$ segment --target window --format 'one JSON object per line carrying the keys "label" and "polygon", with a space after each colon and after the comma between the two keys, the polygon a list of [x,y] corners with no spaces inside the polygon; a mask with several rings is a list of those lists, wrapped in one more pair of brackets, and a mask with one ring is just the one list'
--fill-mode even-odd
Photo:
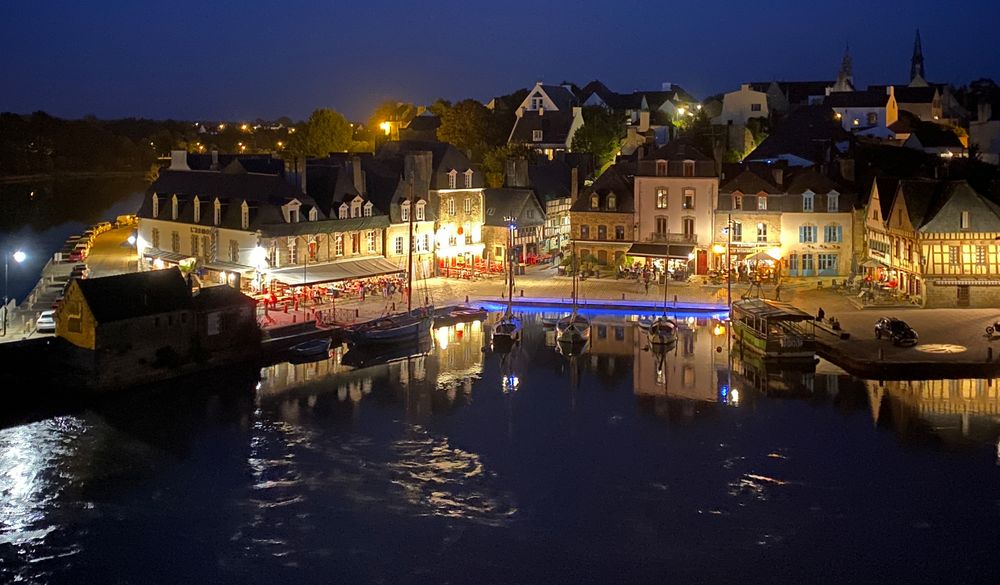
{"label": "window", "polygon": [[758,112],[762,111],[762,104],[760,103],[755,103],[751,104],[751,111],[754,112]]}
{"label": "window", "polygon": [[668,209],[668,189],[661,187],[656,189],[656,209]]}
{"label": "window", "polygon": [[431,250],[431,234],[424,234],[423,239],[423,243],[420,247],[420,251],[427,252]]}
{"label": "window", "polygon": [[532,96],[530,104],[530,110],[537,110],[543,108],[543,104],[544,102],[542,97],[536,94],[535,96]]}
{"label": "window", "polygon": [[335,234],[335,256],[344,256],[344,238],[343,234]]}
{"label": "window", "polygon": [[308,220],[311,221],[316,221],[318,218],[318,210],[314,207],[309,210],[308,215]]}
{"label": "window", "polygon": [[217,226],[221,224],[221,202],[217,197],[214,201],[213,218],[213,224]]}
{"label": "window", "polygon": [[349,208],[346,203],[342,203],[338,210],[338,219],[347,219],[349,212]]}
{"label": "window", "polygon": [[665,216],[659,216],[655,218],[655,230],[656,235],[661,236],[665,236],[668,232],[668,218]]}
{"label": "window", "polygon": [[614,193],[608,195],[607,200],[607,208],[610,210],[616,210],[616,197]]}
{"label": "window", "polygon": [[689,240],[693,238],[695,234],[695,219],[692,217],[685,217],[682,221],[682,225],[684,237]]}
{"label": "window", "polygon": [[953,266],[959,265],[960,261],[960,246],[949,246],[948,249],[949,264]]}
{"label": "window", "polygon": [[802,197],[802,208],[803,212],[814,212],[814,194],[810,192],[805,192]]}
{"label": "window", "polygon": [[368,251],[370,253],[376,252],[377,248],[376,243],[376,233],[373,229],[372,231],[368,231],[367,235]]}
{"label": "window", "polygon": [[469,168],[465,173],[465,188],[472,188],[473,184],[473,171]]}
{"label": "window", "polygon": [[371,217],[373,212],[373,206],[371,202],[370,201],[365,203],[363,207],[363,216],[366,217]]}
{"label": "window", "polygon": [[801,256],[802,264],[802,268],[803,272],[812,272],[814,268],[813,259],[813,254],[804,254]]}
{"label": "window", "polygon": [[192,256],[199,256],[198,246],[199,240],[199,236],[191,234],[191,245],[190,252]]}
{"label": "window", "polygon": [[695,205],[695,193],[694,189],[688,188],[683,189],[683,209],[694,209]]}
{"label": "window", "polygon": [[964,230],[965,229],[969,229],[970,225],[970,215],[968,211],[962,211],[960,218],[960,228]]}
{"label": "window", "polygon": [[734,194],[732,197],[732,210],[743,210],[743,199],[742,195],[738,194]]}
{"label": "window", "polygon": [[761,211],[767,211],[767,196],[763,194],[759,194],[757,197],[757,209]]}
{"label": "window", "polygon": [[543,139],[543,134],[542,130],[533,130],[532,133],[532,138],[533,142],[541,142]]}
{"label": "window", "polygon": [[159,212],[159,199],[158,195],[154,193],[152,196],[152,217],[157,219]]}
{"label": "window", "polygon": [[597,228],[598,240],[602,240],[602,241],[607,239],[607,226],[603,225],[599,225]]}
{"label": "window", "polygon": [[838,254],[817,254],[817,262],[819,271],[836,274],[837,270],[838,258]]}
{"label": "window", "polygon": [[796,273],[799,269],[799,256],[796,254],[791,254],[788,261],[789,265],[789,269],[792,273]]}
{"label": "window", "polygon": [[825,226],[824,231],[824,242],[829,243],[839,243],[843,241],[842,236],[842,226],[834,224]]}
{"label": "window", "polygon": [[425,221],[425,202],[421,201],[417,201],[415,205],[416,205],[416,214],[415,221]]}
{"label": "window", "polygon": [[179,232],[173,231],[171,235],[171,247],[172,251],[176,253],[180,253],[180,237]]}
{"label": "window", "polygon": [[404,238],[401,236],[397,236],[394,240],[394,251],[396,255],[402,255],[404,252]]}
{"label": "window", "polygon": [[656,160],[656,176],[667,176],[668,172],[668,166],[667,161],[663,160]]}
{"label": "window", "polygon": [[357,199],[351,202],[351,217],[356,218],[361,216],[361,210],[362,202]]}
{"label": "window", "polygon": [[760,243],[767,242],[767,224],[762,222],[757,224],[757,242]]}
{"label": "window", "polygon": [[599,207],[599,197],[596,193],[591,195],[590,201],[590,205],[591,209],[598,209]]}
{"label": "window", "polygon": [[839,212],[839,193],[832,192],[827,195],[827,212]]}
{"label": "window", "polygon": [[590,236],[589,226],[587,225],[581,225],[580,230],[580,238],[584,240],[588,240]]}
{"label": "window", "polygon": [[742,222],[738,221],[732,221],[732,240],[738,242],[742,242]]}
{"label": "window", "polygon": [[151,237],[152,241],[151,243],[153,248],[160,248],[160,230],[157,228],[153,228],[151,232]]}
{"label": "window", "polygon": [[625,240],[625,226],[615,226],[615,240]]}
{"label": "window", "polygon": [[298,223],[300,219],[299,214],[299,208],[289,208],[288,213],[289,223]]}
{"label": "window", "polygon": [[804,225],[800,226],[799,233],[799,239],[800,243],[816,243],[817,240],[816,227],[811,225]]}
{"label": "window", "polygon": [[693,177],[695,174],[695,161],[683,161],[683,177]]}
{"label": "window", "polygon": [[405,201],[400,205],[401,217],[401,221],[406,222],[410,221],[410,205],[409,201]]}
{"label": "window", "polygon": [[456,209],[455,202],[454,198],[449,198],[447,201],[447,211],[448,215],[453,216],[456,214]]}
{"label": "window", "polygon": [[201,204],[200,199],[196,196],[194,199],[194,223],[200,223],[201,213]]}
{"label": "window", "polygon": [[869,126],[874,126],[878,124],[878,114],[875,112],[871,112],[867,114],[867,121]]}
{"label": "window", "polygon": [[464,212],[469,215],[472,211],[472,201],[471,197],[466,197],[464,200]]}
{"label": "window", "polygon": [[239,243],[235,240],[229,240],[229,257],[231,262],[235,263],[239,263]]}
{"label": "window", "polygon": [[448,173],[448,184],[450,189],[455,189],[457,186],[457,171],[453,169]]}
{"label": "window", "polygon": [[298,240],[295,238],[290,238],[288,242],[287,250],[288,264],[293,265],[297,263],[298,253]]}
{"label": "window", "polygon": [[356,232],[351,234],[352,244],[352,254],[359,254],[361,249],[360,242],[361,244],[361,237],[360,233]]}
{"label": "window", "polygon": [[976,264],[982,265],[986,265],[986,261],[987,251],[986,246],[982,245],[977,245],[975,253],[975,260]]}

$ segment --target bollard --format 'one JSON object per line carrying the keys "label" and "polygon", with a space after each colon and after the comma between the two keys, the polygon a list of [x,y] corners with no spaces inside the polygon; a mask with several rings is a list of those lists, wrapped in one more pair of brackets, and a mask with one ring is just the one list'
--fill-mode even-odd
{"label": "bollard", "polygon": [[878,353],[878,357],[879,361],[883,361],[884,359],[884,349],[881,347],[880,346]]}
{"label": "bollard", "polygon": [[296,313],[295,315],[294,313],[292,317],[292,322],[293,324],[296,323],[297,317]]}
{"label": "bollard", "polygon": [[625,301],[625,293],[622,293],[621,298],[621,300]]}
{"label": "bollard", "polygon": [[992,362],[993,360],[993,348],[988,346],[987,351],[987,362]]}
{"label": "bollard", "polygon": [[678,299],[677,295],[674,295],[673,300],[673,304],[674,302],[675,306],[678,300]]}
{"label": "bollard", "polygon": [[467,294],[465,297],[465,302],[466,304],[469,303],[469,297]]}
{"label": "bollard", "polygon": [[524,289],[521,289],[520,294],[521,297],[524,297]]}
{"label": "bollard", "polygon": [[392,302],[392,311],[395,312],[396,308],[396,303],[394,302]]}
{"label": "bollard", "polygon": [[359,309],[356,309],[355,312],[355,317],[358,318],[359,316]]}

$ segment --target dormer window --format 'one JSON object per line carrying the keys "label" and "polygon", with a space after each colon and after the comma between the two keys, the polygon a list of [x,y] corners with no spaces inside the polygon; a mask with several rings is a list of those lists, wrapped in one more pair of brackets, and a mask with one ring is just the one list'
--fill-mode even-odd
{"label": "dormer window", "polygon": [[416,221],[425,221],[425,210],[426,202],[421,200],[416,202],[416,218],[415,216]]}
{"label": "dormer window", "polygon": [[668,172],[668,166],[667,161],[663,160],[656,160],[656,176],[667,176]]}
{"label": "dormer window", "polygon": [[342,203],[338,210],[338,219],[347,219],[349,212],[349,207],[346,203]]}
{"label": "dormer window", "polygon": [[448,188],[453,189],[457,188],[457,171],[453,168],[448,174]]}
{"label": "dormer window", "polygon": [[544,100],[542,96],[537,94],[532,96],[529,109],[534,111],[543,108]]}
{"label": "dormer window", "polygon": [[201,208],[199,196],[195,196],[193,200],[193,204],[194,222],[195,224],[200,223],[201,213]]}
{"label": "dormer window", "polygon": [[742,194],[738,193],[734,193],[732,196],[732,210],[743,210],[743,198]]}
{"label": "dormer window", "polygon": [[695,173],[695,162],[691,160],[684,160],[683,163],[683,177],[694,177]]}
{"label": "dormer window", "polygon": [[757,197],[757,209],[761,211],[767,211],[767,195],[763,193],[759,193]]}
{"label": "dormer window", "polygon": [[465,188],[471,189],[473,185],[473,172],[472,168],[465,171]]}
{"label": "dormer window", "polygon": [[249,229],[249,207],[246,201],[243,201],[241,205],[241,229],[245,230]]}
{"label": "dormer window", "polygon": [[221,224],[221,202],[217,197],[214,201],[213,210],[213,223],[216,227]]}
{"label": "dormer window", "polygon": [[597,194],[592,194],[590,200],[590,205],[591,209],[598,209],[599,207],[599,195]]}
{"label": "dormer window", "polygon": [[814,212],[814,193],[807,191],[802,194],[802,212]]}
{"label": "dormer window", "polygon": [[316,208],[315,207],[311,209],[310,208],[308,215],[308,220],[311,221],[316,221],[318,218],[318,212]]}
{"label": "dormer window", "polygon": [[353,218],[361,217],[361,213],[363,200],[359,197],[356,197],[351,203],[350,216]]}
{"label": "dormer window", "polygon": [[175,193],[172,197],[172,220],[177,220],[178,216],[178,199]]}
{"label": "dormer window", "polygon": [[411,204],[408,200],[401,203],[400,209],[401,213],[401,221],[406,222],[410,221],[410,210]]}
{"label": "dormer window", "polygon": [[155,192],[152,196],[152,218],[158,218],[159,212],[159,197]]}
{"label": "dormer window", "polygon": [[299,208],[290,208],[288,211],[288,223],[298,223],[300,220]]}
{"label": "dormer window", "polygon": [[543,139],[543,131],[541,130],[535,129],[537,130],[532,130],[532,141],[535,142],[541,142]]}
{"label": "dormer window", "polygon": [[827,212],[839,212],[839,193],[832,191],[827,195]]}
{"label": "dormer window", "polygon": [[369,201],[364,204],[363,209],[363,216],[366,217],[371,217],[373,212],[373,204]]}
{"label": "dormer window", "polygon": [[612,193],[608,195],[607,200],[607,208],[610,210],[616,210],[616,195]]}

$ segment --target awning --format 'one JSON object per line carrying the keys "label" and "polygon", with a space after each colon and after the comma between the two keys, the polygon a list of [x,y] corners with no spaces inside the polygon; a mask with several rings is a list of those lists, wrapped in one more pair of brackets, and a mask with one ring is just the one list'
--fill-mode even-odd
{"label": "awning", "polygon": [[886,264],[874,259],[870,258],[860,263],[860,266],[864,268],[889,268]]}
{"label": "awning", "polygon": [[655,258],[689,259],[694,249],[694,245],[657,243],[634,243],[628,250],[627,255],[632,256],[650,257]]}
{"label": "awning", "polygon": [[268,271],[269,277],[293,286],[309,285],[341,281],[404,272],[404,270],[382,257],[373,257],[364,259],[346,260],[302,266],[294,266]]}
{"label": "awning", "polygon": [[178,264],[183,261],[193,257],[191,256],[169,251],[161,250],[157,248],[148,247],[143,250],[143,257],[155,260],[158,259],[169,263]]}
{"label": "awning", "polygon": [[[222,260],[203,261],[199,259],[198,267],[219,272],[247,273],[254,270],[253,267]],[[174,252],[166,251],[151,247],[145,249],[143,253],[143,257],[155,260],[158,259],[171,264],[178,264],[183,261],[194,257]]]}
{"label": "awning", "polygon": [[770,255],[766,252],[760,251],[762,252],[757,252],[745,258],[745,260],[750,261],[770,261],[772,262],[776,260],[774,257]]}

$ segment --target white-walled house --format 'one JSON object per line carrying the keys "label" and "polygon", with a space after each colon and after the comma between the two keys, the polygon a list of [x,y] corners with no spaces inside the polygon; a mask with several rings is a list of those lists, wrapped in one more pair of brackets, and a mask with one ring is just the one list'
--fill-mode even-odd
{"label": "white-walled house", "polygon": [[752,90],[749,84],[742,84],[739,90],[724,94],[721,115],[713,120],[714,124],[730,124],[744,125],[752,118],[768,118],[769,112],[767,94],[764,92]]}
{"label": "white-walled house", "polygon": [[896,101],[894,86],[886,86],[885,91],[879,90],[830,92],[824,101],[825,105],[833,109],[844,130],[857,133],[859,132],[882,136],[887,136],[889,132],[888,127],[898,120],[898,105]]}

